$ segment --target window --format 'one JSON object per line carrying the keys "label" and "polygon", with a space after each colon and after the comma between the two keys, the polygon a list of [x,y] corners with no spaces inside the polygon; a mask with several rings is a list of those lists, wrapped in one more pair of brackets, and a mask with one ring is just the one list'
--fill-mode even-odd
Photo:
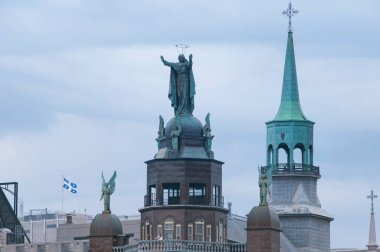
{"label": "window", "polygon": [[144,221],[146,222],[142,225],[142,239],[145,240],[151,240],[151,235],[152,227],[149,220],[148,219]]}
{"label": "window", "polygon": [[189,186],[189,204],[193,204],[198,205],[207,204],[206,193],[206,186],[205,184],[197,183],[190,183]]}
{"label": "window", "polygon": [[224,242],[224,228],[223,221],[221,220],[219,221],[218,230],[218,242]]}
{"label": "window", "polygon": [[176,234],[175,239],[180,240],[181,238],[181,224],[176,224]]}
{"label": "window", "polygon": [[221,206],[220,197],[220,190],[221,192],[220,186],[216,185],[213,185],[213,192],[212,201],[212,205],[217,206]]}
{"label": "window", "polygon": [[163,204],[166,205],[179,204],[180,202],[180,184],[178,183],[167,183],[163,184]]}
{"label": "window", "polygon": [[211,225],[207,225],[206,228],[206,241],[211,242]]}
{"label": "window", "polygon": [[188,224],[188,239],[189,241],[193,241],[193,224]]}
{"label": "window", "polygon": [[165,218],[164,225],[164,239],[173,239],[174,223],[174,219],[170,217],[166,219]]}
{"label": "window", "polygon": [[149,188],[149,204],[150,206],[154,206],[157,205],[156,198],[156,185],[150,185]]}
{"label": "window", "polygon": [[195,235],[194,240],[197,241],[204,241],[204,221],[203,219],[199,219],[195,221]]}
{"label": "window", "polygon": [[158,225],[157,226],[157,239],[162,239],[162,232],[163,234],[162,229],[162,225],[160,224]]}

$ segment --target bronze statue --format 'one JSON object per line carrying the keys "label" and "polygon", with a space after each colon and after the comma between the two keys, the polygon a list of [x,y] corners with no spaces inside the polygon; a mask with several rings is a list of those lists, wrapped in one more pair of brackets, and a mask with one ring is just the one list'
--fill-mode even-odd
{"label": "bronze statue", "polygon": [[171,67],[169,90],[168,98],[171,100],[171,105],[174,109],[175,115],[183,115],[181,114],[191,115],[194,109],[194,105],[195,85],[192,68],[192,54],[189,55],[189,62],[182,53],[178,57],[179,63],[173,63],[166,61],[161,55],[161,59],[164,65]]}
{"label": "bronze statue", "polygon": [[106,183],[102,171],[102,187],[101,191],[102,193],[101,198],[100,200],[104,199],[104,209],[103,213],[111,213],[110,206],[110,195],[114,193],[116,184],[115,185],[116,174],[116,170],[113,175],[110,179],[108,183]]}
{"label": "bronze statue", "polygon": [[258,172],[260,173],[259,180],[259,184],[258,182],[260,189],[260,205],[266,205],[268,204],[267,200],[268,186],[268,178],[264,171]]}
{"label": "bronze statue", "polygon": [[206,124],[203,127],[203,134],[206,138],[206,146],[207,151],[211,151],[212,145],[212,140],[214,136],[211,133],[210,117],[210,113],[208,113],[205,119]]}

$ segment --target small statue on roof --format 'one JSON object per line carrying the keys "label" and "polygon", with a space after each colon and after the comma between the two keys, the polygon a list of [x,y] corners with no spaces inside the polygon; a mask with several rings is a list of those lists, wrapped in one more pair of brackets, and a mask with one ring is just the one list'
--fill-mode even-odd
{"label": "small statue on roof", "polygon": [[259,180],[258,184],[260,188],[260,205],[268,205],[267,199],[268,187],[268,178],[264,170],[261,170],[261,172],[259,168],[259,175],[260,173]]}
{"label": "small statue on roof", "polygon": [[111,213],[110,206],[110,195],[114,193],[116,184],[115,182],[116,176],[116,171],[114,171],[114,173],[110,179],[108,183],[106,183],[104,178],[103,171],[102,174],[102,186],[101,193],[102,193],[100,201],[103,199],[104,199],[104,209],[103,213]]}

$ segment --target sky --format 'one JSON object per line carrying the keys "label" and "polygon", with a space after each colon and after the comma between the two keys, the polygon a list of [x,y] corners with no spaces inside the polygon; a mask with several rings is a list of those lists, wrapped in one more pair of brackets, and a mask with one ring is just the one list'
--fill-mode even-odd
{"label": "sky", "polygon": [[[174,116],[168,97],[169,69],[161,64],[160,55],[169,61],[176,61],[178,54],[175,44],[187,44],[191,46],[185,54],[192,53],[196,90],[194,115],[203,122],[206,115],[210,111],[215,158],[223,162],[223,194],[226,202],[232,202],[232,213],[246,215],[259,201],[257,181],[257,165],[265,165],[266,122],[273,119],[279,106],[287,35],[288,19],[280,13],[289,5],[287,1],[218,0],[169,1],[119,0],[110,1],[90,0],[2,0],[0,4],[0,156],[1,182],[17,181],[25,215],[32,209],[46,209],[55,211],[74,211],[94,215],[102,211],[100,196],[102,170],[107,179],[117,170],[116,190],[111,199],[111,210],[118,215],[136,215],[143,206],[146,189],[146,161],[152,159],[157,151],[156,141],[159,115],[167,122]],[[295,0],[292,5],[300,12],[293,19],[293,31],[301,106],[306,117],[314,122],[314,164],[319,166],[322,176],[318,183],[318,193],[322,206],[335,219],[331,224],[331,248],[364,248],[368,241],[370,202],[366,197],[373,190],[380,194],[380,172],[378,159],[380,147],[380,20],[378,16],[379,0],[356,1],[352,0]],[[77,194],[62,193],[63,176],[79,185]],[[380,206],[379,202],[375,200],[375,212]]]}

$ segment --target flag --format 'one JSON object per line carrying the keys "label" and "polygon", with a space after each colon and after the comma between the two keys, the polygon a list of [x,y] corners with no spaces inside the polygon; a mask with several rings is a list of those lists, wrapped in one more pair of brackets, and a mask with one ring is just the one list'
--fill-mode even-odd
{"label": "flag", "polygon": [[72,193],[76,194],[77,192],[77,184],[69,181],[68,179],[64,178],[63,179],[64,181],[63,188],[71,192]]}

